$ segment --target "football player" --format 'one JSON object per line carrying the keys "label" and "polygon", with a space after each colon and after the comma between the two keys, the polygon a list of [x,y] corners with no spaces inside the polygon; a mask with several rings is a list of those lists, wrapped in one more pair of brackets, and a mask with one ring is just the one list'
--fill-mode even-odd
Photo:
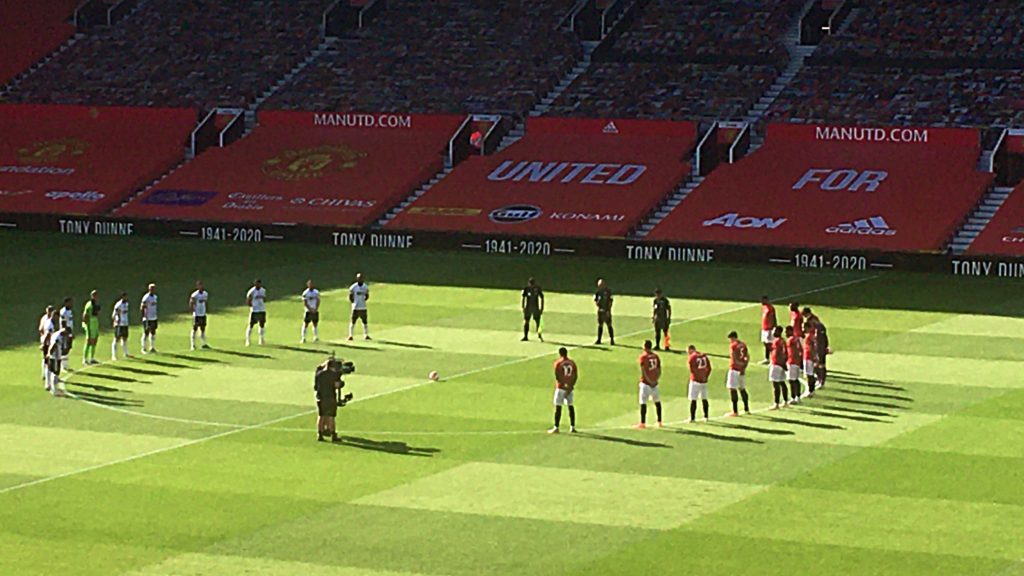
{"label": "football player", "polygon": [[644,343],[643,351],[638,359],[641,370],[641,377],[639,385],[640,422],[633,427],[640,430],[646,428],[647,405],[648,401],[653,401],[656,407],[658,428],[663,426],[662,404],[658,390],[658,384],[661,373],[661,364],[660,357],[652,350],[653,346],[651,341],[647,339]]}
{"label": "football player", "polygon": [[552,434],[558,434],[563,409],[563,405],[567,407],[571,424],[570,432],[576,433],[576,415],[574,405],[574,390],[578,377],[578,369],[576,364],[568,355],[568,351],[564,346],[558,349],[559,356],[554,365],[555,382],[554,401],[554,426],[547,433]]}

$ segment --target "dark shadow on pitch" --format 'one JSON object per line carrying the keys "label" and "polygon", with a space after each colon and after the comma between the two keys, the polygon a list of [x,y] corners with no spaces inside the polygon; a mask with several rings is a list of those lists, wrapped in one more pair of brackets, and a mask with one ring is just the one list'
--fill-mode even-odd
{"label": "dark shadow on pitch", "polygon": [[797,420],[779,416],[759,415],[753,415],[750,417],[764,420],[782,423],[819,429],[834,430],[845,430],[844,426],[828,423],[809,422],[807,421]]}
{"label": "dark shadow on pitch", "polygon": [[331,444],[341,446],[346,446],[366,450],[406,456],[431,457],[435,454],[440,452],[438,448],[420,447],[414,447],[400,441],[380,441],[352,436],[346,435],[339,435],[339,440]]}
{"label": "dark shadow on pitch", "polygon": [[597,440],[628,445],[628,446],[648,448],[672,448],[672,446],[663,443],[649,442],[616,436],[584,432],[578,432],[576,433],[570,433],[569,436]]}
{"label": "dark shadow on pitch", "polygon": [[691,429],[675,429],[676,433],[686,435],[715,440],[740,443],[759,444],[763,444],[765,443],[761,440],[737,436],[732,436]]}
{"label": "dark shadow on pitch", "polygon": [[245,352],[218,348],[219,349],[211,349],[209,352],[216,354],[225,354],[244,358],[255,359],[273,359],[273,357],[266,354]]}
{"label": "dark shadow on pitch", "polygon": [[73,398],[107,406],[126,407],[142,407],[146,404],[142,400],[123,398],[115,396],[95,393],[82,391],[76,391]]}
{"label": "dark shadow on pitch", "polygon": [[113,392],[132,393],[132,391],[112,387],[80,380],[77,377],[74,381],[66,382],[67,386],[72,386],[86,388],[99,392]]}
{"label": "dark shadow on pitch", "polygon": [[151,354],[144,359],[139,359],[142,363],[149,364],[166,368],[179,369],[198,369],[198,367],[194,366],[154,359]]}
{"label": "dark shadow on pitch", "polygon": [[913,398],[906,396],[902,396],[893,394],[889,394],[856,390],[851,390],[834,386],[827,389],[828,393],[839,393],[845,395],[851,395],[861,397],[875,398],[885,400],[894,400],[906,402],[914,402]]}
{"label": "dark shadow on pitch", "polygon": [[[94,371],[90,371],[86,373],[82,373],[82,377],[94,378],[122,383],[136,383],[149,384],[150,382],[129,377],[105,374]],[[73,374],[71,377],[77,379],[77,376]]]}
{"label": "dark shadow on pitch", "polygon": [[404,348],[419,349],[423,349],[430,350],[435,349],[431,346],[423,344],[400,342],[388,340],[375,340],[375,341],[386,345],[400,347]]}
{"label": "dark shadow on pitch", "polygon": [[900,410],[904,410],[907,408],[901,405],[883,402],[879,402],[866,400],[852,399],[844,397],[838,397],[832,396],[830,400],[847,404],[851,404],[873,408],[883,408]]}
{"label": "dark shadow on pitch", "polygon": [[[861,422],[882,423],[892,423],[892,420],[884,420],[879,418],[867,416],[863,416],[845,413],[827,412],[823,411],[820,409],[811,409],[806,411],[806,413],[823,417],[843,419]],[[821,408],[825,408],[823,405]]]}
{"label": "dark shadow on pitch", "polygon": [[874,380],[852,379],[841,377],[835,377],[830,374],[826,381],[826,384],[833,383],[839,383],[845,385],[858,387],[873,388],[894,391],[904,392],[907,390],[903,387]]}
{"label": "dark shadow on pitch", "polygon": [[858,414],[866,416],[890,418],[896,418],[895,414],[879,411],[848,407],[848,406],[824,404],[815,404],[815,407],[822,409]]}
{"label": "dark shadow on pitch", "polygon": [[286,345],[273,345],[270,347],[293,352],[312,354],[323,356],[328,356],[332,354],[332,351],[321,348],[317,348]]}
{"label": "dark shadow on pitch", "polygon": [[[226,363],[222,360],[213,358],[203,357],[196,355],[188,355],[176,353],[163,353],[164,356],[170,357],[182,360],[204,364],[221,364]],[[212,348],[209,348],[208,351],[212,351]]]}
{"label": "dark shadow on pitch", "polygon": [[548,340],[543,343],[554,345],[552,346],[563,346],[568,348],[600,351],[607,352],[611,351],[606,345],[570,343]]}
{"label": "dark shadow on pitch", "polygon": [[734,421],[724,422],[714,421],[707,423],[713,426],[717,426],[726,428],[730,428],[763,434],[777,436],[784,436],[795,435],[795,432],[790,430],[785,430],[765,428],[739,423]]}
{"label": "dark shadow on pitch", "polygon": [[328,346],[347,349],[348,350],[369,351],[376,352],[380,352],[383,350],[381,348],[372,346],[360,346],[352,344],[343,343],[337,342],[338,343],[331,342],[333,343],[328,343]]}
{"label": "dark shadow on pitch", "polygon": [[107,363],[103,365],[104,368],[147,376],[171,376],[172,374],[168,372],[157,370],[151,370],[129,366],[122,364]]}

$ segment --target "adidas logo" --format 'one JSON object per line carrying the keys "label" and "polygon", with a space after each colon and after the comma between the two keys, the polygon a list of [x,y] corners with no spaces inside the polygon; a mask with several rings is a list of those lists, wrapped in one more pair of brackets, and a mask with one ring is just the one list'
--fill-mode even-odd
{"label": "adidas logo", "polygon": [[619,131],[614,121],[609,121],[601,131],[605,134],[618,134]]}
{"label": "adidas logo", "polygon": [[825,233],[832,234],[872,236],[894,236],[897,232],[889,226],[883,217],[879,216],[876,216],[865,219],[859,219],[852,222],[844,223],[827,228]]}

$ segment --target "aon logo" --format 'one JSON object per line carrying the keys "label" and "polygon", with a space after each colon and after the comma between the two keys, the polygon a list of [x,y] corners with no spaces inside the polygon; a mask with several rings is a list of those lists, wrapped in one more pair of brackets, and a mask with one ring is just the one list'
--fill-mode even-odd
{"label": "aon logo", "polygon": [[773,230],[778,228],[784,224],[787,220],[786,218],[764,218],[758,217],[740,216],[736,213],[728,213],[713,219],[703,221],[703,226],[707,227],[720,226],[728,228],[753,229],[760,229],[765,228]]}

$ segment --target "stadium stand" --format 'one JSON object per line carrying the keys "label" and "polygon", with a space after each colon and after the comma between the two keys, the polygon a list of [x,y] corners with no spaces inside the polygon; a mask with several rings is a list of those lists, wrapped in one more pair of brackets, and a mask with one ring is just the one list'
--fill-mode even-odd
{"label": "stadium stand", "polygon": [[580,44],[570,32],[555,29],[572,4],[569,0],[523,0],[483,3],[466,0],[449,0],[442,11],[434,0],[393,0],[369,26],[339,44],[307,68],[266,103],[267,108],[327,111],[362,111],[408,113],[496,113],[512,117],[521,116],[570,69],[581,52]]}
{"label": "stadium stand", "polygon": [[64,43],[76,30],[68,20],[78,2],[71,0],[35,0],[30,2],[17,2],[11,1],[0,3],[0,55],[0,85],[9,81]]}
{"label": "stadium stand", "polygon": [[278,79],[298,64],[320,41],[319,26],[327,0],[177,0],[172,2],[145,2],[134,14],[112,27],[99,28],[53,59],[22,82],[7,98],[21,102],[102,105],[193,107],[208,109],[217,106],[246,106]]}
{"label": "stadium stand", "polygon": [[551,236],[621,237],[689,172],[690,166],[683,160],[696,142],[696,126],[690,122],[651,122],[640,120],[586,120],[530,118],[526,137],[494,156],[470,158],[390,222],[387,228],[462,231],[499,234],[539,234]]}
{"label": "stadium stand", "polygon": [[720,166],[689,197],[648,235],[651,240],[902,251],[939,251],[992,181],[992,175],[974,170],[980,150],[979,131],[970,129],[910,128],[861,128],[791,124],[769,124],[765,146],[736,163]]}
{"label": "stadium stand", "polygon": [[1009,196],[996,213],[992,220],[971,244],[966,253],[974,255],[1024,256],[1024,185],[1020,185],[1011,192]]}
{"label": "stadium stand", "polygon": [[132,108],[104,108],[69,106],[17,105],[0,105],[0,131],[4,136],[0,143],[0,211],[75,214],[103,214],[116,206],[136,190],[155,179],[184,158],[186,139],[196,123],[196,112],[190,109]]}
{"label": "stadium stand", "polygon": [[164,219],[273,223],[278,222],[346,226],[365,226],[445,166],[442,153],[463,119],[459,116],[380,116],[277,111],[260,113],[260,124],[249,136],[225,148],[212,148],[118,211],[118,215]]}

